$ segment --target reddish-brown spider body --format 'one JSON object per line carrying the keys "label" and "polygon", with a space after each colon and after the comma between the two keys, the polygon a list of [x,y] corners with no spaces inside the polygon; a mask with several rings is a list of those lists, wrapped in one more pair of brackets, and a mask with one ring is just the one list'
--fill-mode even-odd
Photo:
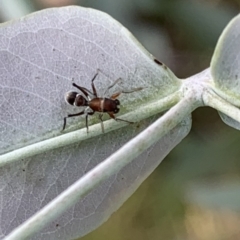
{"label": "reddish-brown spider body", "polygon": [[119,111],[118,105],[120,105],[120,103],[118,99],[112,100],[114,99],[104,98],[93,98],[93,99],[89,101],[89,105],[88,105],[93,111],[102,112],[109,112],[118,113]]}
{"label": "reddish-brown spider body", "polygon": [[[85,88],[77,85],[76,83],[71,84],[83,93],[80,93],[72,91],[66,93],[65,96],[65,100],[68,104],[79,107],[84,107],[86,108],[82,111],[78,113],[74,114],[70,114],[66,117],[64,118],[64,122],[63,129],[64,131],[66,124],[66,119],[70,117],[80,116],[81,115],[85,114],[86,116],[86,123],[87,133],[88,131],[88,115],[92,115],[96,112],[99,112],[99,117],[102,123],[102,113],[106,113],[112,118],[118,121],[124,121],[122,122],[132,123],[132,122],[125,120],[117,118],[116,118],[114,114],[118,113],[120,109],[117,107],[120,105],[120,101],[116,98],[122,93],[130,93],[136,91],[142,90],[142,88],[138,88],[127,92],[123,91],[112,94],[110,98],[106,98],[98,97],[96,89],[94,83],[94,81],[98,73],[98,71],[93,78],[92,81],[92,92]],[[109,86],[107,90],[111,88],[117,83],[119,79],[118,80],[114,82],[111,86]],[[102,131],[104,131],[103,123],[102,126]],[[94,97],[89,97],[92,96]]]}

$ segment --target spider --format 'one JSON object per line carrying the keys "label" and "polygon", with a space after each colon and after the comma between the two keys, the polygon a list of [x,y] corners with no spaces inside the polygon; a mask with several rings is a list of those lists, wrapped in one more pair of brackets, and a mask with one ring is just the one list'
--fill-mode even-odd
{"label": "spider", "polygon": [[[133,122],[117,118],[114,114],[118,113],[120,109],[117,107],[120,105],[120,101],[117,99],[121,93],[130,93],[144,89],[142,88],[138,88],[128,91],[120,91],[113,94],[108,98],[98,96],[96,88],[94,82],[98,74],[98,70],[91,81],[92,92],[85,88],[74,83],[72,85],[78,89],[80,93],[74,91],[70,91],[65,94],[65,101],[69,104],[73,106],[81,107],[85,107],[85,109],[79,113],[71,114],[64,118],[63,131],[66,126],[66,122],[67,118],[74,117],[86,114],[86,128],[88,134],[88,115],[92,115],[96,112],[99,112],[99,118],[101,122],[102,132],[104,132],[103,119],[102,120],[103,113],[107,113],[110,117],[117,121],[122,121],[127,123],[132,124]],[[111,88],[117,84],[121,79],[117,79],[113,84],[108,87],[105,93]]]}

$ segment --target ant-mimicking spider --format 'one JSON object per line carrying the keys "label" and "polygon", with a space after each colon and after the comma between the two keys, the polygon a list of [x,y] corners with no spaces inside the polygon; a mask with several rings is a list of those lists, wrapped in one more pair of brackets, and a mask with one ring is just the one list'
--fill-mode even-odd
{"label": "ant-mimicking spider", "polygon": [[[70,91],[65,94],[65,101],[69,104],[73,106],[82,107],[87,107],[83,111],[74,114],[70,114],[66,117],[64,117],[63,131],[66,126],[66,122],[67,118],[78,116],[86,114],[86,122],[87,134],[88,132],[88,115],[92,115],[96,112],[99,112],[99,118],[101,122],[102,132],[104,132],[103,119],[102,120],[103,113],[107,113],[111,118],[117,121],[121,121],[132,124],[133,122],[125,120],[118,118],[116,118],[114,114],[118,113],[120,109],[117,107],[120,105],[120,101],[117,99],[121,93],[130,93],[144,89],[142,88],[137,88],[130,91],[120,91],[113,94],[108,98],[102,97],[98,97],[97,91],[95,87],[94,82],[98,74],[99,69],[91,81],[92,92],[85,88],[74,83],[71,84],[82,92],[80,93],[74,91]],[[114,83],[107,88],[105,92],[117,84],[121,79],[117,79]],[[94,96],[91,99],[90,95]]]}

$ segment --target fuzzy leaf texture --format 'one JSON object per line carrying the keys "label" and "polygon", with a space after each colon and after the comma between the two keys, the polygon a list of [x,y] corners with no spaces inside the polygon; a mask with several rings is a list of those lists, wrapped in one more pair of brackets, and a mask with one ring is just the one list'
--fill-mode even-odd
{"label": "fuzzy leaf texture", "polygon": [[[238,107],[240,107],[240,71],[240,54],[239,56],[240,48],[240,19],[239,15],[232,20],[225,29],[220,37],[213,56],[211,63],[211,71],[216,88],[218,94],[232,104]],[[218,112],[223,121],[228,125],[239,130],[240,130],[240,123],[225,114]]]}
{"label": "fuzzy leaf texture", "polygon": [[[118,116],[130,112],[135,109],[139,109],[147,103],[165,97],[179,89],[180,82],[168,68],[155,62],[153,56],[147,52],[125,28],[106,14],[95,10],[77,7],[66,7],[41,11],[30,15],[21,19],[2,24],[0,28],[0,72],[1,76],[0,91],[0,150],[3,154],[62,134],[63,119],[67,114],[79,111],[66,104],[64,100],[65,92],[72,89],[72,81],[91,90],[91,79],[99,68],[101,72],[95,81],[99,94],[117,79],[121,78],[122,82],[115,90],[145,87],[142,91],[124,95],[119,98],[122,108]],[[147,118],[136,124],[128,125],[121,129],[96,136],[74,144],[55,149],[27,158],[19,158],[16,162],[2,166],[0,170],[0,190],[1,200],[0,209],[1,213],[0,236],[2,238],[44,206],[69,186],[125,143],[144,129],[160,115]],[[188,133],[191,125],[190,117],[183,122],[163,137],[160,141],[138,157],[133,162],[117,173],[91,192],[83,199],[39,233],[32,239],[74,239],[84,235],[93,230],[109,218],[123,203],[158,165],[174,146],[180,142]],[[85,127],[85,117],[68,120],[66,132]],[[92,116],[89,124],[99,123],[98,117]]]}

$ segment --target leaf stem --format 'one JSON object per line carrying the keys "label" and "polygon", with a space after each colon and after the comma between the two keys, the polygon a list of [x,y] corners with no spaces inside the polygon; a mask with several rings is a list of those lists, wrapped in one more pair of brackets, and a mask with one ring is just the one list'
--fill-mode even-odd
{"label": "leaf stem", "polygon": [[10,240],[27,239],[35,233],[39,231],[49,223],[55,219],[82,198],[95,187],[128,164],[136,157],[148,148],[181,122],[184,119],[197,107],[196,101],[193,96],[188,98],[184,98],[161,117],[138,135],[127,143],[104,161],[99,164],[85,175],[73,184],[34,215],[10,233],[4,240]]}
{"label": "leaf stem", "polygon": [[239,122],[240,122],[240,112],[239,108],[236,107],[222,98],[218,96],[215,92],[211,91],[204,91],[202,97],[205,105],[209,106],[227,115],[233,119]]}
{"label": "leaf stem", "polygon": [[[68,133],[46,140],[37,143],[0,155],[0,167],[22,159],[28,158],[51,150],[73,144],[102,134],[101,124],[96,124],[89,127],[89,132],[88,135],[85,128],[72,132]],[[179,92],[175,93],[155,102],[150,103],[144,106],[142,106],[136,110],[122,116],[120,118],[126,119],[130,119],[134,122],[138,122],[144,119],[170,108],[178,102],[180,98]],[[105,133],[118,129],[126,125],[126,123],[112,120],[107,120],[109,121],[104,121],[104,125]]]}

